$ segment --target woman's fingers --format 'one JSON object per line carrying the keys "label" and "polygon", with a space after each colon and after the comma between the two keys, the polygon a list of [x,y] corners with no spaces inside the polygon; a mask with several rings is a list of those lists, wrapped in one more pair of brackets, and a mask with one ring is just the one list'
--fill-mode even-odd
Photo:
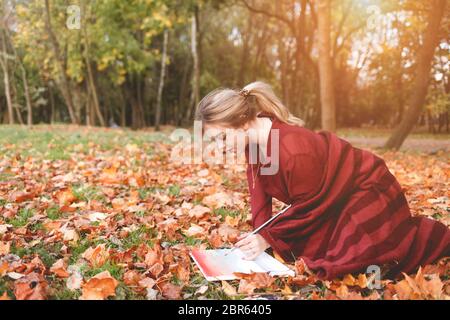
{"label": "woman's fingers", "polygon": [[255,249],[255,245],[252,243],[248,243],[250,244],[242,245],[244,246],[240,247],[241,251],[246,252],[250,251],[254,249]]}
{"label": "woman's fingers", "polygon": [[247,237],[239,241],[235,244],[235,246],[240,248],[241,247],[246,244],[250,243],[252,241],[252,237],[250,236]]}
{"label": "woman's fingers", "polygon": [[240,240],[244,239],[245,238],[250,234],[248,233],[242,233],[244,234],[240,234],[237,239]]}
{"label": "woman's fingers", "polygon": [[242,259],[247,260],[254,260],[259,254],[258,250],[257,249],[253,249],[253,250],[248,251],[244,258]]}

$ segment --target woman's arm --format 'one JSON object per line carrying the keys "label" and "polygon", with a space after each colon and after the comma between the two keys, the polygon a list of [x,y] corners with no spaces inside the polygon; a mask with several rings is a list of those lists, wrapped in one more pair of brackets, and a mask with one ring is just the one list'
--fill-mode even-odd
{"label": "woman's arm", "polygon": [[250,203],[252,218],[252,225],[254,229],[258,228],[262,224],[272,217],[272,197],[265,192],[261,183],[260,179],[255,175],[255,184],[253,188],[252,168],[250,164],[247,169],[247,178],[249,187],[250,199]]}
{"label": "woman's arm", "polygon": [[[252,217],[252,225],[254,230],[264,223],[272,217],[272,197],[266,193],[260,179],[256,177],[254,188],[253,186],[251,166],[248,166],[247,171],[247,177],[249,184],[250,201]],[[256,258],[256,257],[270,246],[277,252],[281,252],[280,242],[273,238],[269,231],[270,227],[266,226],[255,235],[251,235],[246,238],[242,236],[236,246],[244,250],[247,250],[251,252],[249,255],[250,259]]]}

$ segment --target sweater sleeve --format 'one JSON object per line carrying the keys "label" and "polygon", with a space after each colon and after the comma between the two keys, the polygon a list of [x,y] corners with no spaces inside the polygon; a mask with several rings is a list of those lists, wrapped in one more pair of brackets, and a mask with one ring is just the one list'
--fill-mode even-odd
{"label": "sweater sleeve", "polygon": [[[247,176],[249,188],[252,219],[252,225],[254,230],[264,223],[272,217],[272,197],[265,192],[263,187],[259,178],[255,176],[255,183],[253,188],[253,178],[250,164],[247,169]],[[282,256],[285,256],[287,249],[284,242],[273,237],[270,231],[270,223],[269,225],[260,230],[259,233],[268,243],[272,249]]]}
{"label": "sweater sleeve", "polygon": [[249,188],[250,198],[250,202],[252,218],[252,224],[253,228],[257,228],[266,221],[271,218],[272,214],[272,197],[265,192],[258,177],[255,177],[254,186],[253,185],[253,181],[252,168],[250,164],[247,169],[247,176]]}
{"label": "sweater sleeve", "polygon": [[[315,191],[320,184],[323,168],[319,161],[316,157],[309,154],[296,154],[281,160],[280,170],[292,201],[292,207],[287,210],[283,215],[269,224],[259,232],[275,251],[286,261],[293,260],[292,243],[299,241],[298,238],[303,233],[305,225],[303,219],[296,218],[298,205],[310,197]],[[254,206],[258,208],[266,196],[262,187],[256,180],[255,189],[250,191],[251,195],[255,194],[254,200],[255,202]],[[271,217],[267,212],[271,212],[271,205],[269,209],[266,206],[264,216],[257,216],[255,228]]]}

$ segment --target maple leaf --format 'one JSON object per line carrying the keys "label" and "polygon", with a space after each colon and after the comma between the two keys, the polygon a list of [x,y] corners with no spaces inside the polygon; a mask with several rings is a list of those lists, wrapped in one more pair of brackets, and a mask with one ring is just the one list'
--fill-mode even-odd
{"label": "maple leaf", "polygon": [[184,230],[184,234],[187,236],[194,237],[200,236],[204,234],[205,234],[205,229],[200,226],[195,224],[191,224],[190,228],[185,231]]}
{"label": "maple leaf", "polygon": [[65,263],[63,259],[59,259],[54,263],[50,269],[50,273],[51,272],[55,274],[59,277],[62,278],[66,278],[70,276],[70,275],[66,269],[66,267]]}
{"label": "maple leaf", "polygon": [[118,281],[110,275],[109,271],[104,271],[89,279],[82,287],[82,295],[79,300],[103,300],[111,296],[115,296],[115,291],[118,284]]}
{"label": "maple leaf", "polygon": [[240,231],[226,224],[223,224],[219,227],[218,232],[220,236],[221,236],[223,241],[228,242],[228,241],[233,243],[237,241],[238,236],[240,235]]}
{"label": "maple leaf", "polygon": [[139,285],[140,286],[144,288],[149,289],[153,288],[155,286],[156,282],[154,279],[146,277],[146,278],[141,279],[138,283]]}
{"label": "maple leaf", "polygon": [[254,289],[266,288],[270,288],[276,279],[274,278],[267,273],[261,272],[255,272],[253,273],[234,273],[234,275],[241,279],[238,291],[241,293],[253,293]]}
{"label": "maple leaf", "polygon": [[129,286],[137,286],[141,280],[142,279],[142,275],[138,272],[135,270],[129,270],[124,273],[123,278],[124,283]]}
{"label": "maple leaf", "polygon": [[98,180],[100,183],[107,184],[119,184],[123,183],[124,180],[123,175],[118,172],[117,167],[113,166],[114,167],[107,168],[103,170]]}
{"label": "maple leaf", "polygon": [[165,282],[159,285],[158,285],[163,296],[166,298],[173,300],[179,299],[181,298],[181,294],[182,286],[178,286],[169,282]]}
{"label": "maple leaf", "polygon": [[210,234],[208,237],[208,241],[213,248],[219,248],[223,246],[223,243],[222,238],[219,234],[217,229],[214,229]]}
{"label": "maple leaf", "polygon": [[80,289],[83,282],[83,278],[80,272],[76,270],[74,271],[73,271],[71,275],[67,278],[66,283],[67,288],[72,291]]}
{"label": "maple leaf", "polygon": [[189,211],[189,216],[192,217],[199,219],[205,216],[206,214],[211,212],[211,210],[210,208],[199,205],[197,205]]}
{"label": "maple leaf", "polygon": [[205,197],[202,201],[205,205],[213,209],[217,209],[223,207],[232,207],[234,204],[233,199],[228,193],[224,192],[219,192]]}
{"label": "maple leaf", "polygon": [[151,266],[149,270],[148,270],[153,276],[158,277],[160,274],[164,269],[164,265],[158,262]]}
{"label": "maple leaf", "polygon": [[13,191],[9,196],[9,201],[18,203],[34,199],[35,195],[34,193],[21,191]]}
{"label": "maple leaf", "polygon": [[3,255],[5,255],[9,253],[10,252],[10,248],[11,244],[10,242],[6,242],[0,241],[0,256]]}
{"label": "maple leaf", "polygon": [[[222,289],[228,297],[229,296],[233,296],[237,295],[237,292],[235,288],[226,281],[222,281],[221,283],[222,285]],[[247,290],[243,289],[241,289],[245,291]]]}
{"label": "maple leaf", "polygon": [[45,300],[47,296],[47,289],[48,285],[45,279],[40,273],[33,272],[26,275],[15,281],[14,286],[14,294],[17,300]]}
{"label": "maple leaf", "polygon": [[83,258],[90,262],[91,265],[95,267],[99,267],[103,265],[107,260],[109,257],[109,250],[106,249],[106,244],[99,244],[98,246],[94,248],[90,247],[82,254],[82,258]]}
{"label": "maple leaf", "polygon": [[58,191],[54,194],[55,199],[59,202],[59,204],[61,207],[70,205],[72,203],[77,200],[77,198],[74,194],[72,189],[70,188],[66,188]]}
{"label": "maple leaf", "polygon": [[163,263],[163,258],[162,254],[161,247],[159,244],[155,244],[153,248],[149,248],[146,254],[145,255],[145,263],[148,267],[152,267],[154,265],[158,263],[162,265]]}
{"label": "maple leaf", "polygon": [[5,300],[11,300],[11,299],[8,295],[6,291],[0,296],[0,301]]}

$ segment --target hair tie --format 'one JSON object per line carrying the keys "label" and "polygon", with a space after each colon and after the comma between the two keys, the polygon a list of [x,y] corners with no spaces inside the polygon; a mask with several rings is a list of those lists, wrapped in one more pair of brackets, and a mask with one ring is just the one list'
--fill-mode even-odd
{"label": "hair tie", "polygon": [[242,97],[247,98],[251,94],[249,90],[245,89],[242,89],[239,93]]}

